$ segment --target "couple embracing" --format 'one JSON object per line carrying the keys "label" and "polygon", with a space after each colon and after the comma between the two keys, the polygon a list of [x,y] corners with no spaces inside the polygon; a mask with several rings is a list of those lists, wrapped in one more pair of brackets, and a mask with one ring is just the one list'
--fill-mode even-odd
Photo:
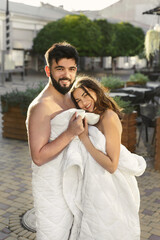
{"label": "couple embracing", "polygon": [[68,43],[63,42],[54,44],[46,53],[45,57],[47,64],[45,68],[46,74],[49,79],[48,83],[42,91],[33,101],[29,107],[27,117],[28,140],[32,161],[32,185],[36,218],[37,240],[140,240],[140,232],[139,213],[140,197],[136,177],[142,175],[145,170],[146,166],[145,160],[141,157],[128,151],[121,143],[122,126],[121,123],[121,110],[114,100],[105,94],[99,82],[87,76],[76,78],[78,59],[77,49]]}

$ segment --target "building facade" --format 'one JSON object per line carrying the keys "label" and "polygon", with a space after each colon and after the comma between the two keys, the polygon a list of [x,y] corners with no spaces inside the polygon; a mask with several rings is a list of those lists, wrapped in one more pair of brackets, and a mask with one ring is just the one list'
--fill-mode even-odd
{"label": "building facade", "polygon": [[[55,7],[51,5],[41,3],[41,6],[39,7],[30,6],[25,4],[13,2],[9,1],[10,24],[10,28],[11,46],[12,49],[23,49],[27,50],[32,48],[33,38],[37,35],[38,31],[44,27],[48,22],[57,20],[67,15],[72,13],[65,10],[61,7]],[[5,22],[6,18],[5,14],[6,10],[6,4],[7,0],[1,0],[0,9],[0,33],[1,37],[0,41],[0,50],[5,50],[6,46],[5,45]]]}
{"label": "building facade", "polygon": [[[37,34],[48,22],[57,20],[69,14],[78,14],[82,13],[92,20],[95,19],[106,19],[111,22],[116,22],[125,21],[129,22],[134,25],[140,27],[146,32],[151,26],[155,24],[157,20],[157,16],[142,15],[143,12],[155,7],[160,4],[160,0],[154,0],[150,1],[146,0],[136,0],[132,1],[128,0],[121,0],[116,3],[108,7],[98,11],[81,11],[71,12],[64,10],[62,6],[60,7],[55,7],[49,4],[41,3],[41,7],[35,7],[20,3],[17,3],[9,1],[9,49],[17,51],[24,51],[24,60],[28,68],[32,67],[36,70],[40,70],[38,68],[39,63],[37,58],[33,58],[30,54],[31,48],[32,50],[33,40]],[[6,6],[7,0],[1,0],[0,7],[0,54],[6,50],[6,31]],[[132,57],[132,59],[127,58],[127,64],[125,59],[120,58],[117,62],[117,67],[121,67],[128,68],[135,64]],[[103,68],[110,68],[110,58],[106,58],[103,62]],[[93,59],[87,59],[86,62],[87,62],[86,67],[91,66],[93,67]],[[94,62],[94,66],[99,66],[98,59],[97,57]],[[5,65],[13,65],[13,59],[12,58],[12,62]],[[0,67],[2,64],[2,58],[1,58]],[[144,61],[143,64],[144,67]]]}
{"label": "building facade", "polygon": [[[32,67],[33,69],[38,70],[38,59],[30,56],[30,52],[32,48],[33,43],[33,39],[35,38],[37,34],[48,22],[57,20],[67,15],[72,13],[65,10],[61,7],[55,7],[51,5],[42,3],[40,7],[29,6],[29,5],[9,1],[9,47],[11,51],[17,50],[24,52],[24,60],[28,68]],[[5,51],[7,47],[6,36],[6,14],[7,0],[1,0],[0,7],[0,55]],[[9,63],[8,60],[6,65],[13,65],[13,59]],[[2,55],[0,61],[0,66],[2,66]],[[5,58],[13,57],[14,53]]]}
{"label": "building facade", "polygon": [[152,1],[144,0],[133,0],[135,1],[127,0],[119,0],[119,1],[115,3],[110,6],[99,11],[84,11],[84,14],[89,18],[93,20],[94,19],[106,19],[110,22],[116,23],[117,22],[128,22],[135,26],[142,28],[145,32],[149,29],[155,26],[155,24],[159,21],[158,16],[154,15],[150,15],[144,14],[142,13],[152,9],[153,9],[159,6],[160,6],[160,0],[150,0]]}

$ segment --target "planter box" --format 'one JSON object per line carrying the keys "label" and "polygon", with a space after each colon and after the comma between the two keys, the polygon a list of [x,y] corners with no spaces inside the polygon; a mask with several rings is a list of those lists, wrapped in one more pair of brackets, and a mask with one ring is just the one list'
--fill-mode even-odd
{"label": "planter box", "polygon": [[136,130],[137,126],[136,126],[137,124],[136,120],[137,116],[137,112],[134,112],[130,114],[125,114],[123,119],[122,122],[123,131],[122,132],[122,143],[129,151],[134,152],[135,152],[136,148]]}
{"label": "planter box", "polygon": [[26,118],[27,117],[23,115],[20,108],[18,107],[9,107],[8,111],[4,113],[3,112],[2,118],[3,122],[2,123],[2,136],[6,138],[18,139],[19,140],[27,140],[27,132],[25,124]]}
{"label": "planter box", "polygon": [[160,170],[160,118],[159,116],[156,120],[156,128],[155,143],[155,159],[154,166],[156,170]]}
{"label": "planter box", "polygon": [[130,87],[140,85],[143,87],[147,86],[146,85],[146,84],[139,82],[135,82],[129,81],[127,82],[126,83],[126,87]]}

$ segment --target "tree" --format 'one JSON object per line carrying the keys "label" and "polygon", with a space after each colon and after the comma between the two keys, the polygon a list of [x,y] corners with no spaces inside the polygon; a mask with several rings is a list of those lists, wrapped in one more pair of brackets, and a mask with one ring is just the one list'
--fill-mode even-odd
{"label": "tree", "polygon": [[113,31],[113,24],[108,22],[106,19],[97,19],[99,20],[94,20],[94,21],[99,27],[101,31],[102,35],[102,46],[99,52],[99,56],[110,56],[111,50],[110,51],[111,46],[111,42]]}
{"label": "tree", "polygon": [[122,56],[134,56],[140,54],[144,49],[144,33],[142,29],[137,27],[135,27],[129,23],[125,23],[121,22],[123,23],[118,23],[113,25],[112,42],[112,47],[110,48],[111,52],[110,53],[113,58],[115,57]]}
{"label": "tree", "polygon": [[96,57],[105,56],[112,56],[112,66],[114,69],[115,58],[121,56],[134,56],[140,54],[144,49],[144,33],[141,28],[135,27],[128,23],[119,23],[113,24],[104,19],[95,20],[93,21],[89,20],[86,16],[82,15],[68,15],[63,18],[53,22],[51,22],[44,26],[37,35],[33,43],[33,48],[34,52],[44,55],[45,51],[56,42],[66,41],[70,43],[76,47],[78,51],[80,56]]}
{"label": "tree", "polygon": [[141,28],[135,27],[129,23],[122,23],[124,22],[121,23],[113,24],[113,28],[111,42],[109,50],[110,52],[110,56],[112,56],[112,69],[116,68],[116,63],[115,58],[121,56],[133,56],[138,55],[144,51],[144,36],[145,36],[143,31]]}
{"label": "tree", "polygon": [[111,56],[112,58],[112,68],[114,72],[115,64],[115,58],[121,56],[133,56],[138,55],[143,52],[144,48],[144,33],[142,29],[137,27],[135,27],[129,23],[119,23],[113,24],[104,19],[101,19],[93,21],[100,27],[103,36],[102,41],[102,48],[99,53],[100,53],[100,56]]}
{"label": "tree", "polygon": [[83,15],[68,15],[63,18],[57,21],[48,23],[43,29],[41,29],[34,40],[33,45],[33,50],[37,53],[44,54],[46,50],[56,42],[66,41],[70,43],[76,47],[78,51],[80,56],[98,56],[99,52],[99,48],[100,50],[102,46],[102,35],[99,26],[85,16]]}

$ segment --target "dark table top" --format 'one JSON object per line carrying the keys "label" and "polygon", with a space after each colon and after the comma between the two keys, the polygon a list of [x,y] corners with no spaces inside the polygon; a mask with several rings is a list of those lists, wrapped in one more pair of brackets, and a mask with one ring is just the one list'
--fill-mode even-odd
{"label": "dark table top", "polygon": [[148,87],[143,88],[145,87],[141,88],[142,87],[125,87],[121,89],[122,91],[127,92],[148,92],[152,91],[152,88]]}
{"label": "dark table top", "polygon": [[122,92],[111,92],[110,91],[109,96],[113,98],[116,97],[116,96],[121,98],[122,100],[127,101],[134,102],[135,98],[136,100],[136,95],[128,93]]}
{"label": "dark table top", "polygon": [[115,92],[110,92],[110,96],[113,97],[118,96],[122,98],[122,99],[127,101],[131,101],[131,103],[135,104],[139,104],[143,103],[148,102],[154,97],[155,88],[149,87],[123,87],[125,88],[116,89]]}

